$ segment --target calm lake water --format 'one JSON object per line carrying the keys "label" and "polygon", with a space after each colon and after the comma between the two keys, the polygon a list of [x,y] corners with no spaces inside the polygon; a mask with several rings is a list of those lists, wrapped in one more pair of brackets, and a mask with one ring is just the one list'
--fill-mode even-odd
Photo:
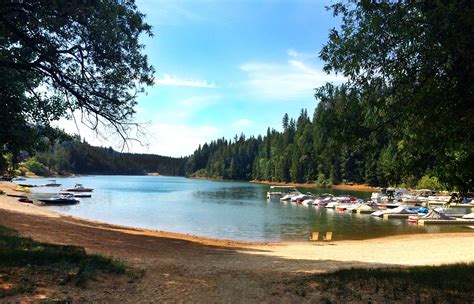
{"label": "calm lake water", "polygon": [[[311,231],[333,231],[335,239],[360,239],[405,233],[452,231],[466,230],[466,228],[443,226],[418,227],[403,220],[394,220],[386,221],[366,215],[360,215],[338,212],[330,209],[310,207],[280,202],[267,202],[266,195],[269,186],[242,182],[219,182],[178,177],[152,176],[85,176],[70,178],[56,178],[57,182],[62,184],[60,188],[46,187],[33,188],[33,192],[45,194],[57,192],[61,189],[80,183],[95,189],[91,198],[81,198],[79,204],[72,206],[52,206],[47,208],[66,214],[113,224],[190,234],[214,238],[234,240],[263,242],[272,241],[306,241]],[[326,192],[337,194],[349,193],[361,197],[368,197],[371,193],[361,192],[346,192],[321,189],[299,189],[301,190],[321,193]],[[48,179],[29,179],[27,183],[39,184],[46,183]]]}

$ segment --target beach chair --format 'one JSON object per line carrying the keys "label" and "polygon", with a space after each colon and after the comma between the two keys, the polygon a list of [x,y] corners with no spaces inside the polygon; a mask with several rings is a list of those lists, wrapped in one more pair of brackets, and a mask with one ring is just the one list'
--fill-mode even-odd
{"label": "beach chair", "polygon": [[326,232],[326,234],[327,235],[323,236],[323,240],[326,242],[331,242],[332,240],[333,232]]}
{"label": "beach chair", "polygon": [[318,241],[319,237],[319,232],[312,232],[310,236],[310,241]]}

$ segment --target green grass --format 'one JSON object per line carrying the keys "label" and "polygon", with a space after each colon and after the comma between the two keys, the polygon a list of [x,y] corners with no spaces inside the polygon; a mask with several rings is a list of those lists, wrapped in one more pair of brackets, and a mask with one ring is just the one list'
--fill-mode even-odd
{"label": "green grass", "polygon": [[470,292],[474,290],[474,263],[461,263],[455,264],[436,266],[423,266],[400,268],[387,268],[371,269],[357,268],[340,270],[330,274],[321,275],[321,278],[335,278],[346,282],[353,281],[365,281],[370,280],[402,282],[406,282],[411,285],[426,288],[431,288],[441,290],[457,292]]}
{"label": "green grass", "polygon": [[399,267],[371,268],[355,268],[339,270],[331,273],[308,275],[298,279],[283,282],[285,293],[290,293],[305,298],[309,301],[332,303],[345,302],[399,302],[422,303],[465,303],[474,299],[474,263],[461,263],[456,264],[437,266]]}
{"label": "green grass", "polygon": [[[88,281],[95,278],[99,273],[116,274],[122,274],[126,273],[126,266],[121,262],[95,254],[87,254],[84,248],[75,246],[57,245],[39,242],[35,241],[30,238],[21,237],[15,231],[0,225],[0,274],[5,274],[10,272],[35,273],[48,274],[61,284],[65,284],[72,283],[78,286],[85,287]],[[31,286],[26,284],[17,286],[14,290],[5,291],[0,290],[0,298],[11,295],[13,293],[22,293],[31,290]]]}

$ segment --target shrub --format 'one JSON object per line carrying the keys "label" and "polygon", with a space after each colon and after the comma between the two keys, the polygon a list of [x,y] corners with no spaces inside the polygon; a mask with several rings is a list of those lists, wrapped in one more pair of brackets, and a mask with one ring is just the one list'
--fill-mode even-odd
{"label": "shrub", "polygon": [[32,172],[37,175],[41,176],[45,176],[50,174],[50,172],[46,166],[40,162],[34,157],[33,157],[28,160],[28,161],[24,163],[24,166],[30,170]]}
{"label": "shrub", "polygon": [[437,178],[438,177],[431,177],[427,175],[425,175],[419,180],[417,185],[417,189],[424,189],[443,190],[443,188],[444,188]]}

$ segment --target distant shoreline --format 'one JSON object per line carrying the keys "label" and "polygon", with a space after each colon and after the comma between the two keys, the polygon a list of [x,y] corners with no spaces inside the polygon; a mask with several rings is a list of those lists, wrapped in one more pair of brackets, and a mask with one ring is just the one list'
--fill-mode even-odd
{"label": "distant shoreline", "polygon": [[299,187],[304,188],[323,189],[327,189],[347,191],[375,192],[378,192],[380,188],[362,184],[355,184],[351,185],[345,184],[332,185],[329,187],[321,187],[314,183],[291,183],[266,181],[254,180],[235,180],[219,178],[211,178],[203,176],[191,176],[186,178],[197,179],[202,179],[211,181],[244,182],[248,182],[258,184],[270,185],[287,186]]}
{"label": "distant shoreline", "polygon": [[285,186],[289,186],[307,188],[331,189],[334,190],[355,191],[372,192],[378,192],[380,188],[361,184],[355,184],[351,185],[345,184],[332,185],[329,187],[321,187],[314,183],[292,183],[278,182],[264,181],[252,180],[248,182],[253,183],[271,185]]}

